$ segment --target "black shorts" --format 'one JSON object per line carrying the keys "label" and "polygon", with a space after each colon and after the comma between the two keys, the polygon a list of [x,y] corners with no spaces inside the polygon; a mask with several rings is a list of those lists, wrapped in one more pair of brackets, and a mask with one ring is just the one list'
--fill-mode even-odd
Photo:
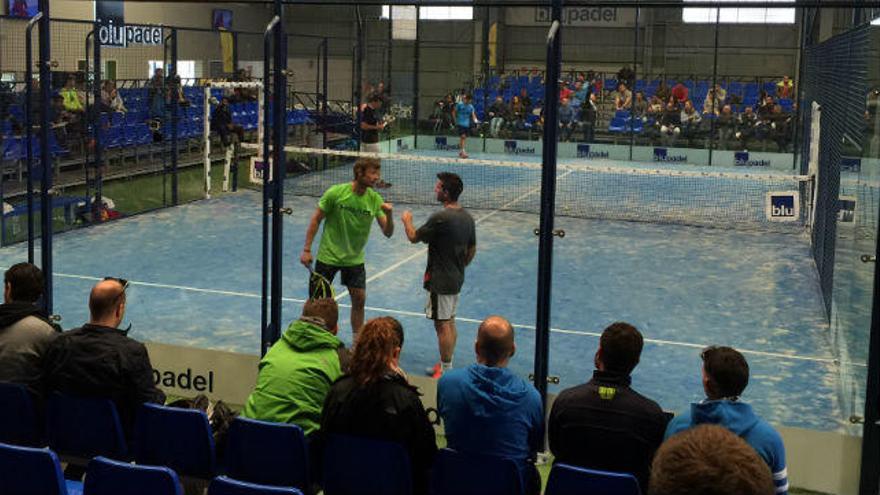
{"label": "black shorts", "polygon": [[470,126],[459,126],[461,125],[457,126],[458,134],[461,136],[469,136],[470,134]]}
{"label": "black shorts", "polygon": [[[323,276],[331,283],[332,283],[337,272],[341,272],[341,283],[350,289],[355,288],[363,289],[366,285],[366,277],[364,264],[352,266],[343,267],[328,265],[316,260],[315,267],[315,272]],[[310,283],[309,294],[314,294],[315,289],[314,284]]]}

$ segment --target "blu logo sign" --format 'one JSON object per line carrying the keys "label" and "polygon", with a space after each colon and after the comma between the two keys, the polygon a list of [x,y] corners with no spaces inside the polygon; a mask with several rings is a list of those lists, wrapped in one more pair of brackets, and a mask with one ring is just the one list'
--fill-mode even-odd
{"label": "blu logo sign", "polygon": [[797,222],[800,218],[800,200],[798,191],[785,191],[781,192],[768,192],[766,198],[765,213],[768,220],[772,222]]}

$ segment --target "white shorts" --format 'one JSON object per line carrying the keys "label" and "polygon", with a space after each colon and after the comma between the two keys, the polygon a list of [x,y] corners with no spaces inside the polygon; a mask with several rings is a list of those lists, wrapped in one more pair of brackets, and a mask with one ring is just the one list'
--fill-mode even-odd
{"label": "white shorts", "polygon": [[380,147],[379,143],[361,143],[361,151],[364,152],[375,153],[379,153],[380,151]]}
{"label": "white shorts", "polygon": [[434,320],[449,320],[454,319],[459,299],[459,294],[439,294],[428,292],[428,295],[425,308],[426,318]]}

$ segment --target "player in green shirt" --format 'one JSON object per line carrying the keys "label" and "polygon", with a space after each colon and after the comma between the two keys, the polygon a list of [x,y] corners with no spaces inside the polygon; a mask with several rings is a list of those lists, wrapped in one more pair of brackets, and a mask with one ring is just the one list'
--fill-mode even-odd
{"label": "player in green shirt", "polygon": [[[392,204],[383,202],[382,197],[372,188],[380,181],[380,161],[372,158],[359,158],[354,165],[354,181],[331,186],[322,196],[307,228],[305,243],[300,259],[302,264],[310,268],[313,260],[311,246],[321,222],[326,218],[314,270],[332,283],[337,272],[341,270],[341,283],[347,287],[352,303],[350,320],[354,339],[364,320],[364,308],[366,296],[366,277],[364,265],[364,249],[368,239],[373,218],[375,218],[385,236],[390,238],[393,233]],[[313,297],[315,288],[310,282],[309,295]]]}

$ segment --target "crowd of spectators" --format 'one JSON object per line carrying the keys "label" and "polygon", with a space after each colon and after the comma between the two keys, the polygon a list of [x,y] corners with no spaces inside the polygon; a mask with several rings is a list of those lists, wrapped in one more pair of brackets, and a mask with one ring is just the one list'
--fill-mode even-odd
{"label": "crowd of spectators", "polygon": [[[526,494],[539,494],[542,480],[534,464],[544,445],[545,429],[556,462],[632,474],[648,494],[667,495],[686,493],[695,486],[715,488],[701,493],[756,495],[785,494],[788,488],[784,445],[779,434],[740,399],[749,379],[749,367],[743,355],[730,347],[708,347],[702,352],[702,383],[706,398],[674,417],[631,387],[631,374],[642,358],[643,336],[637,328],[619,321],[603,330],[592,363],[595,369],[589,382],[562,391],[553,404],[546,422],[538,390],[507,368],[516,354],[515,329],[502,316],[489,316],[478,326],[473,364],[444,372],[437,384],[437,409],[445,427],[447,446],[460,452],[508,458],[518,466]],[[260,362],[257,384],[240,414],[248,418],[299,425],[306,435],[313,462],[321,460],[322,441],[329,434],[345,434],[402,443],[410,459],[414,493],[427,494],[432,464],[438,448],[434,428],[418,391],[399,365],[406,335],[400,322],[386,315],[365,322],[350,352],[337,336],[338,305],[333,299],[308,299],[301,317],[292,323]],[[37,305],[42,289],[42,274],[36,266],[22,262],[5,271],[4,302],[0,307],[0,380],[25,384],[38,405],[52,392],[111,399],[117,405],[125,435],[131,435],[136,408],[145,403],[164,403],[165,395],[156,387],[147,350],[120,328],[126,309],[127,280],[108,277],[93,285],[88,300],[90,319],[84,326],[61,333]]]}
{"label": "crowd of spectators", "polygon": [[[745,104],[742,92],[735,93],[718,84],[698,93],[682,81],[670,86],[663,79],[655,86],[637,85],[633,70],[625,66],[617,75],[618,85],[608,92],[601,77],[591,72],[572,75],[560,82],[558,121],[560,140],[594,142],[600,133],[610,141],[617,136],[635,133],[637,141],[652,145],[707,147],[710,139],[716,140],[715,149],[747,149],[760,143],[774,143],[779,152],[790,152],[794,129],[793,121],[797,108],[793,100],[795,83],[787,75],[774,85],[775,91],[760,90],[753,104]],[[530,137],[543,128],[543,102],[535,99],[536,94],[543,97],[543,90],[531,91],[525,87],[511,93],[507,85],[510,78],[501,77],[480,90],[493,96],[483,109],[479,93],[475,99],[478,113],[484,123],[483,134],[488,137]],[[453,128],[452,109],[460,97],[450,93],[436,102],[431,118],[436,131]],[[610,121],[607,128],[596,128],[602,115]]]}

